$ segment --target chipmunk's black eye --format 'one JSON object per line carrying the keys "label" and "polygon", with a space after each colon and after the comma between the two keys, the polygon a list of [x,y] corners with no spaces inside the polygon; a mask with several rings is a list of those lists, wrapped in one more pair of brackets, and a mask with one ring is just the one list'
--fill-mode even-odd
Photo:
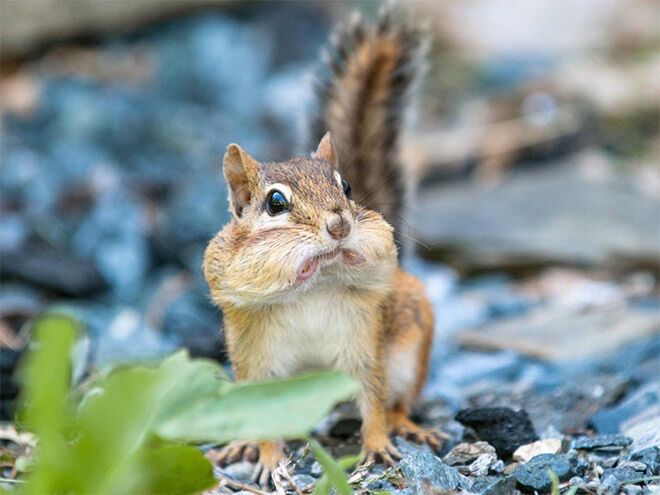
{"label": "chipmunk's black eye", "polygon": [[289,210],[290,209],[290,205],[283,193],[277,190],[272,190],[268,195],[266,202],[266,210],[270,216],[274,216]]}
{"label": "chipmunk's black eye", "polygon": [[348,199],[352,198],[351,197],[351,187],[349,183],[344,179],[342,179],[342,187],[344,192]]}

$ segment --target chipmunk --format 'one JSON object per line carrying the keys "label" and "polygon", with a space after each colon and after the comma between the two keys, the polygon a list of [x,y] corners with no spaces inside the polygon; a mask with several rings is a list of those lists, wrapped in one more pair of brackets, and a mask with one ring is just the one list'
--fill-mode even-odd
{"label": "chipmunk", "polygon": [[[312,134],[322,138],[311,158],[295,158],[279,163],[260,163],[235,143],[228,146],[222,167],[229,189],[231,220],[210,242],[205,253],[203,268],[213,301],[223,309],[226,344],[237,380],[286,377],[310,370],[327,369],[344,370],[362,384],[357,398],[362,417],[363,462],[394,463],[401,455],[389,440],[392,433],[439,448],[445,436],[438,431],[422,428],[409,419],[409,408],[425,383],[433,330],[433,313],[421,282],[399,268],[392,224],[397,225],[407,181],[397,157],[397,144],[408,90],[419,68],[420,37],[414,29],[394,25],[391,14],[385,14],[371,28],[360,21],[340,30],[318,91],[319,111],[312,124]],[[233,443],[221,450],[217,460],[222,464],[242,460],[259,461],[254,480],[265,486],[275,466],[286,457],[284,442]],[[369,210],[360,201],[369,199]]]}

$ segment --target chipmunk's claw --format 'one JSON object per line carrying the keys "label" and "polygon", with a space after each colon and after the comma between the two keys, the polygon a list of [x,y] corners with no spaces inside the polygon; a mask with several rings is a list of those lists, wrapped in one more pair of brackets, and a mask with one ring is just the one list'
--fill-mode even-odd
{"label": "chipmunk's claw", "polygon": [[271,485],[272,477],[272,470],[261,463],[257,463],[254,471],[251,478],[252,482],[262,487],[267,487]]}
{"label": "chipmunk's claw", "polygon": [[211,460],[221,467],[241,461],[256,462],[259,456],[259,451],[257,445],[251,442],[232,442],[221,449]]}
{"label": "chipmunk's claw", "polygon": [[401,437],[419,444],[426,444],[438,453],[441,450],[446,440],[451,438],[449,435],[439,430],[432,428],[424,428],[414,424],[409,425],[399,425],[391,431],[393,435]]}
{"label": "chipmunk's claw", "polygon": [[377,450],[366,450],[363,455],[360,464],[384,464],[391,467],[396,465],[397,461],[401,459],[402,455],[390,442],[384,447]]}

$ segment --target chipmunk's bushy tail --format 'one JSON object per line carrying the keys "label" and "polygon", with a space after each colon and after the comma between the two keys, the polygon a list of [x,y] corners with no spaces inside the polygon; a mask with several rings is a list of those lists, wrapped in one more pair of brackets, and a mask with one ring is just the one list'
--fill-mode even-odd
{"label": "chipmunk's bushy tail", "polygon": [[408,181],[398,155],[398,143],[410,89],[421,67],[422,39],[419,31],[395,22],[392,10],[383,13],[374,25],[367,25],[357,17],[336,31],[317,79],[317,111],[312,122],[309,148],[313,150],[325,132],[330,131],[339,156],[340,173],[351,183],[354,201],[363,206],[381,212],[389,223],[398,231],[401,223],[402,208],[405,202]]}

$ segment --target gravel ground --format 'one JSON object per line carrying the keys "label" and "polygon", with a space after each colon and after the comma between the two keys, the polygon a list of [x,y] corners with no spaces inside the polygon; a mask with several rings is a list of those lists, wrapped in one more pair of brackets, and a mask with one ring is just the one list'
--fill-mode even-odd
{"label": "gravel ground", "polygon": [[[300,117],[310,97],[309,85],[302,85],[332,22],[310,4],[293,5],[195,15],[81,47],[70,46],[46,52],[3,80],[0,248],[3,257],[0,305],[4,345],[0,355],[3,419],[10,416],[17,390],[9,378],[25,343],[23,323],[46,308],[65,308],[86,324],[91,343],[83,366],[103,367],[119,362],[160,357],[184,345],[196,356],[209,356],[225,362],[219,311],[210,304],[199,267],[206,242],[227,221],[226,192],[218,166],[226,143],[238,142],[258,158],[281,159],[291,154],[297,144]],[[490,262],[487,273],[466,277],[446,265],[410,257],[404,265],[424,280],[437,318],[430,377],[416,413],[421,423],[447,431],[451,437],[441,453],[396,439],[404,456],[396,470],[375,466],[351,476],[357,492],[514,494],[549,492],[552,482],[547,470],[555,472],[562,490],[577,486],[577,493],[651,493],[657,489],[660,464],[660,347],[656,274],[646,265],[606,272],[598,268],[551,267],[515,276]],[[342,406],[315,433],[336,456],[359,451],[356,412]],[[291,444],[293,480],[301,492],[310,492],[322,472],[303,445]],[[238,491],[249,480],[253,466],[241,462],[216,473],[229,481],[219,492]],[[573,163],[563,150],[562,163]]]}

